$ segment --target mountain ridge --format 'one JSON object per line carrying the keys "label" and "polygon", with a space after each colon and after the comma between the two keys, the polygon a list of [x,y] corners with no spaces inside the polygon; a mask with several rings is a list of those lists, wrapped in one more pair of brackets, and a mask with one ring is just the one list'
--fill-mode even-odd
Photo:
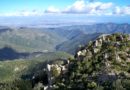
{"label": "mountain ridge", "polygon": [[[67,64],[60,65],[56,64],[48,64],[47,69],[48,67],[47,71],[48,75],[52,75],[48,77],[50,81],[49,84],[48,88],[60,90],[61,88],[63,89],[67,89],[74,90],[72,89],[87,90],[85,89],[94,90],[120,90],[124,89],[125,90],[129,90],[130,88],[129,84],[130,82],[130,78],[129,74],[130,66],[129,68],[130,62],[130,35],[126,34],[121,34],[117,33],[115,34],[109,35],[111,34],[105,35],[103,35],[96,39],[95,41],[89,42],[89,44],[83,47],[76,53],[74,61],[72,58]],[[55,71],[54,69],[55,67]]]}

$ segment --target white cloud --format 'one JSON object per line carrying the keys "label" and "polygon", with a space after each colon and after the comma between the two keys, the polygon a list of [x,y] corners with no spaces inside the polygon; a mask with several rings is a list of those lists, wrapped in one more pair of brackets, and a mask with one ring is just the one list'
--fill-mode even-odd
{"label": "white cloud", "polygon": [[121,8],[117,6],[117,8],[116,6],[113,12],[113,14],[117,14],[118,15],[122,13],[122,12]]}
{"label": "white cloud", "polygon": [[125,6],[127,7],[124,7],[122,11],[123,11],[124,14],[129,15],[130,15],[130,7],[129,6]]}
{"label": "white cloud", "polygon": [[40,16],[44,14],[43,11],[34,10],[30,11],[26,10],[20,10],[22,11],[10,12],[2,14],[0,14],[0,16]]}
{"label": "white cloud", "polygon": [[49,6],[47,9],[46,11],[45,9],[45,13],[59,13],[61,11],[53,6]]}
{"label": "white cloud", "polygon": [[96,15],[94,14],[99,15],[105,14],[103,15],[108,14],[110,14],[110,11],[114,5],[112,4],[114,3],[109,2],[109,3],[95,2],[86,2],[83,0],[79,0],[77,1],[73,4],[67,7],[66,9],[61,12],[66,13],[78,13],[91,14],[91,15],[93,14]]}
{"label": "white cloud", "polygon": [[89,12],[86,14],[90,14],[101,15],[105,15],[111,12],[109,11],[112,9],[113,5],[113,3],[105,3],[99,2],[95,2],[93,3],[87,3],[86,5],[86,9],[89,9]]}
{"label": "white cloud", "polygon": [[112,9],[113,5],[113,3],[109,2],[108,3],[96,2],[85,2],[85,0],[77,0],[77,1],[73,3],[73,4],[68,6],[62,10],[59,9],[54,7],[55,6],[52,6],[48,7],[45,11],[45,13],[75,13],[79,14],[80,13],[93,15],[92,14],[96,15],[94,14],[99,15],[105,14],[103,15],[109,14],[110,16],[110,10]]}
{"label": "white cloud", "polygon": [[39,16],[43,15],[43,11],[35,10],[30,11],[26,10],[21,10],[23,11],[18,12],[17,11],[18,15],[23,16]]}
{"label": "white cloud", "polygon": [[66,8],[65,7],[65,11],[64,9],[63,12],[68,13],[81,13],[85,11],[85,1],[83,0],[79,0],[77,1],[72,5],[71,5]]}
{"label": "white cloud", "polygon": [[109,2],[97,2],[94,0],[94,1],[92,0],[92,2],[87,2],[84,0],[76,0],[76,2],[75,2],[71,5],[70,5],[65,8],[61,10],[52,6],[51,6],[46,10],[44,11],[47,13],[70,13],[74,14],[72,13],[80,14],[95,15],[130,15],[130,6],[126,6],[122,7],[114,4],[115,3]]}
{"label": "white cloud", "polygon": [[110,3],[100,3],[99,8],[103,10],[109,9],[113,7],[113,3],[109,2]]}
{"label": "white cloud", "polygon": [[116,8],[115,6],[115,10],[114,8],[113,14],[120,15],[130,15],[130,7],[128,6],[121,7],[117,6]]}
{"label": "white cloud", "polygon": [[115,3],[109,2],[105,2],[107,3],[101,2],[85,2],[85,0],[78,0],[73,4],[68,6],[68,7],[61,11],[59,12],[66,13],[77,13],[77,14],[81,13],[89,15],[130,15],[130,6],[123,6],[123,7],[113,4]]}

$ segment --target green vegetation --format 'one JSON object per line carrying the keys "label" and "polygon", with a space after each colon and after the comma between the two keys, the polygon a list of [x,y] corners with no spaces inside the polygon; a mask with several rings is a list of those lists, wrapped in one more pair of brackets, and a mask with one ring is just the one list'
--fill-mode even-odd
{"label": "green vegetation", "polygon": [[63,74],[58,78],[57,77],[55,81],[52,85],[54,89],[59,90],[63,89],[64,90],[72,90],[76,89],[81,90],[129,90],[130,88],[130,78],[129,74],[130,66],[130,58],[128,53],[130,50],[130,48],[129,43],[130,43],[129,39],[129,35],[119,34],[121,33],[117,33],[115,34],[103,36],[94,41],[88,45],[84,47],[80,48],[82,49],[78,51],[75,59],[70,61],[70,62],[67,73]]}
{"label": "green vegetation", "polygon": [[[4,61],[0,62],[0,76],[1,82],[0,89],[7,90],[10,88],[13,88],[13,90],[42,90],[46,87],[50,89],[51,90],[100,90],[129,90],[130,88],[130,75],[129,77],[130,69],[130,40],[130,36],[126,34],[116,33],[117,34],[107,35],[103,35],[98,38],[94,41],[91,42],[87,45],[80,47],[79,52],[78,50],[74,58],[72,57],[68,54],[60,52],[56,53],[46,53],[40,56],[28,60],[24,60]],[[50,70],[45,66],[49,63]],[[69,61],[66,61],[67,57]]]}
{"label": "green vegetation", "polygon": [[16,80],[10,83],[4,83],[2,84],[1,82],[0,89],[1,90],[31,90],[32,88],[32,86],[30,82],[26,80],[23,80],[20,79]]}
{"label": "green vegetation", "polygon": [[[7,60],[9,61],[0,61],[0,83],[5,82],[14,81],[12,80],[18,79],[23,75],[34,73],[32,71],[36,72],[39,68],[36,69],[36,67],[39,67],[39,65],[45,62],[46,60],[46,62],[52,60],[58,59],[60,58],[64,58],[62,59],[72,57],[71,55],[64,52],[52,52],[50,53],[46,53],[41,55],[37,57],[35,57],[28,59],[20,59],[11,61]],[[46,67],[46,65],[43,66]]]}
{"label": "green vegetation", "polygon": [[18,29],[20,28],[15,28],[13,29],[11,30],[13,31],[8,31],[1,33],[0,34],[0,48],[2,48],[6,46],[9,46],[17,50],[17,51],[24,52],[29,52],[44,51],[53,51],[55,50],[55,46],[64,41],[64,38],[61,37],[54,33],[52,33],[44,31],[40,31],[39,29],[30,28]]}
{"label": "green vegetation", "polygon": [[90,41],[93,41],[94,40],[101,35],[100,33],[90,34],[79,33],[77,37],[77,35],[71,39],[64,42],[58,45],[57,45],[56,49],[60,51],[64,51],[70,53],[74,55],[77,50],[77,48],[80,48],[78,47],[86,44]]}

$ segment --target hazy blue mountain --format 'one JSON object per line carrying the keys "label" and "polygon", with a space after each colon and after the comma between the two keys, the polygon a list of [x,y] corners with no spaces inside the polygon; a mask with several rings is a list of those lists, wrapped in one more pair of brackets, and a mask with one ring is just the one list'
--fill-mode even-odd
{"label": "hazy blue mountain", "polygon": [[118,32],[123,33],[130,33],[130,24],[126,23],[121,24],[111,23],[100,23],[98,24],[83,25],[79,25],[67,26],[63,27],[64,29],[69,30],[80,30],[84,32],[89,34],[90,33],[114,33]]}

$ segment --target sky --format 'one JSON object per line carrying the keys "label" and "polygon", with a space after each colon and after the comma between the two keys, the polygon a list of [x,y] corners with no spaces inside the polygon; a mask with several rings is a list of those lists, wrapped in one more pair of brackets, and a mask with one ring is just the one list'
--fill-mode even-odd
{"label": "sky", "polygon": [[0,0],[0,16],[40,16],[47,13],[65,14],[80,14],[93,15],[97,16],[95,15],[121,15],[119,16],[125,15],[129,16],[130,14],[130,0]]}
{"label": "sky", "polygon": [[77,24],[96,23],[105,23],[109,22],[122,23],[130,23],[130,0],[0,0],[0,24],[3,25],[9,25],[7,24],[14,25],[18,24],[22,25],[25,24],[25,25],[29,24],[36,25],[56,25],[60,23],[61,24],[68,24],[66,25],[73,24]]}

